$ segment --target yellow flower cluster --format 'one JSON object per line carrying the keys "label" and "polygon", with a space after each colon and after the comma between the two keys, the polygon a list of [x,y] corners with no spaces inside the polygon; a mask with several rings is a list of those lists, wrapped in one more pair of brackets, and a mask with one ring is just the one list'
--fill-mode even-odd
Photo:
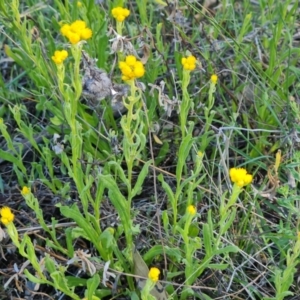
{"label": "yellow flower cluster", "polygon": [[211,82],[214,84],[216,84],[218,80],[218,76],[215,74],[214,73],[211,77]]}
{"label": "yellow flower cluster", "polygon": [[0,211],[1,218],[1,222],[5,225],[7,225],[12,222],[13,222],[14,218],[14,214],[12,213],[10,208],[8,207],[3,207]]}
{"label": "yellow flower cluster", "polygon": [[56,62],[54,63],[58,65],[62,63],[63,63],[63,62],[68,56],[68,52],[65,50],[60,50],[62,51],[56,50],[58,51],[55,51],[53,56],[51,57],[54,62]]}
{"label": "yellow flower cluster", "polygon": [[148,278],[154,282],[157,282],[159,280],[160,270],[158,268],[154,267],[152,267],[149,272],[148,274]]}
{"label": "yellow flower cluster", "polygon": [[196,207],[193,205],[189,205],[187,208],[187,213],[193,216],[196,214]]}
{"label": "yellow flower cluster", "polygon": [[79,41],[84,40],[90,39],[92,35],[92,31],[90,28],[86,27],[86,25],[85,21],[80,20],[76,20],[76,21],[70,24],[65,24],[61,27],[60,31],[63,36],[67,37],[70,43],[73,44],[77,44]]}
{"label": "yellow flower cluster", "polygon": [[187,57],[183,57],[181,61],[182,64],[184,69],[189,71],[193,71],[196,67],[196,58],[192,55],[191,55]]}
{"label": "yellow flower cluster", "polygon": [[25,185],[22,189],[21,194],[24,196],[30,194],[30,189],[26,186]]}
{"label": "yellow flower cluster", "polygon": [[242,168],[231,168],[229,172],[230,177],[232,182],[236,184],[240,187],[242,187],[251,183],[253,179],[253,177],[251,174],[247,174],[247,173],[246,169]]}
{"label": "yellow flower cluster", "polygon": [[122,73],[122,80],[126,81],[129,80],[142,77],[144,75],[145,71],[143,64],[139,61],[132,55],[130,55],[126,57],[125,61],[123,61],[119,63],[119,67]]}
{"label": "yellow flower cluster", "polygon": [[112,12],[111,10],[113,16],[117,21],[122,22],[130,15],[130,11],[128,9],[120,7],[116,7],[112,9]]}

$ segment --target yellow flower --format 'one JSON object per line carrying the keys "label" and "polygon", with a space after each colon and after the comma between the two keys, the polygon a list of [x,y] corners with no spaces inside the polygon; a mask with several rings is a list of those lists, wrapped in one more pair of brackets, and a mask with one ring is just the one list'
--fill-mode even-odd
{"label": "yellow flower", "polygon": [[21,194],[24,196],[30,194],[30,189],[28,187],[24,186],[22,189]]}
{"label": "yellow flower", "polygon": [[71,26],[68,24],[64,24],[60,29],[60,31],[63,36],[67,36],[68,32],[71,30]]}
{"label": "yellow flower", "polygon": [[130,15],[130,11],[128,9],[120,7],[116,7],[112,9],[112,12],[111,10],[113,16],[117,21],[122,22]]}
{"label": "yellow flower", "polygon": [[182,64],[184,69],[190,71],[194,70],[196,67],[196,58],[192,55],[191,55],[187,57],[183,57],[181,61]]}
{"label": "yellow flower", "polygon": [[3,207],[0,212],[1,217],[1,221],[4,225],[8,225],[9,223],[13,222],[14,218],[14,214],[11,211],[9,207]]}
{"label": "yellow flower", "polygon": [[197,153],[198,157],[203,158],[204,154],[202,151],[198,151]]}
{"label": "yellow flower", "polygon": [[148,274],[148,278],[152,280],[153,282],[157,282],[159,278],[160,272],[161,271],[157,268],[155,267],[152,267],[149,272]]}
{"label": "yellow flower", "polygon": [[77,7],[80,7],[78,8],[82,7],[83,4],[81,3],[83,2],[77,1]]}
{"label": "yellow flower", "polygon": [[79,20],[77,20],[73,22],[70,26],[70,30],[74,32],[75,33],[77,33],[86,28],[86,24],[85,21]]}
{"label": "yellow flower", "polygon": [[196,207],[193,205],[189,205],[187,208],[187,213],[193,216],[196,214]]}
{"label": "yellow flower", "polygon": [[89,28],[84,28],[84,29],[80,31],[80,38],[84,40],[86,40],[92,37],[92,30]]}
{"label": "yellow flower", "polygon": [[128,55],[125,60],[126,64],[129,66],[133,66],[135,65],[137,61],[135,56],[131,55]]}
{"label": "yellow flower", "polygon": [[77,33],[75,33],[71,31],[69,32],[68,33],[67,38],[68,38],[70,43],[73,44],[77,44],[80,40],[80,35]]}
{"label": "yellow flower", "polygon": [[67,37],[70,43],[72,44],[76,44],[80,41],[82,40],[86,40],[92,37],[92,31],[90,28],[86,27],[86,22],[81,20],[77,20],[70,24],[65,24],[61,27],[60,31],[63,36]]}
{"label": "yellow flower", "polygon": [[54,62],[58,65],[62,63],[63,63],[63,62],[68,56],[68,52],[65,50],[57,51],[59,50],[57,50],[53,53],[55,54],[51,57]]}
{"label": "yellow flower", "polygon": [[139,61],[132,55],[130,55],[126,57],[125,61],[119,63],[119,67],[122,73],[122,78],[124,81],[131,80],[133,79],[142,77],[145,73],[145,70],[143,64]]}
{"label": "yellow flower", "polygon": [[218,80],[218,76],[215,74],[214,73],[211,77],[211,82],[214,84],[216,84]]}
{"label": "yellow flower", "polygon": [[247,174],[247,173],[246,169],[242,168],[231,168],[229,172],[230,176],[232,182],[236,184],[240,187],[242,187],[251,183],[253,179],[253,177],[251,174]]}

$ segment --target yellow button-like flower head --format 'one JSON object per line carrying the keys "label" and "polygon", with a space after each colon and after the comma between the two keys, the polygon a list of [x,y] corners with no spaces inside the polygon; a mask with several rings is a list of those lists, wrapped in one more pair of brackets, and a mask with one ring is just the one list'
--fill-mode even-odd
{"label": "yellow button-like flower head", "polygon": [[63,62],[68,56],[68,52],[65,50],[57,51],[59,50],[55,51],[53,56],[51,57],[54,62],[58,65],[63,63]]}
{"label": "yellow button-like flower head", "polygon": [[77,20],[73,22],[70,26],[72,31],[74,32],[78,32],[86,28],[86,24],[85,21],[79,20]]}
{"label": "yellow button-like flower head", "polygon": [[1,218],[1,222],[5,225],[7,225],[12,222],[13,222],[14,218],[14,214],[12,213],[10,208],[8,207],[3,207],[0,211]]}
{"label": "yellow button-like flower head", "polygon": [[247,173],[246,169],[242,168],[231,168],[229,174],[232,182],[236,184],[240,187],[246,186],[247,185],[251,183],[253,179],[253,177],[251,174],[247,174]]}
{"label": "yellow button-like flower head", "polygon": [[128,9],[120,7],[116,7],[112,9],[112,14],[115,19],[120,22],[122,22],[130,15],[130,11]]}
{"label": "yellow button-like flower head", "polygon": [[154,267],[152,267],[149,272],[148,274],[148,278],[152,280],[153,282],[157,282],[159,280],[160,270],[158,268]]}
{"label": "yellow button-like flower head", "polygon": [[29,194],[30,193],[30,189],[26,186],[25,185],[22,189],[21,194],[24,196]]}
{"label": "yellow button-like flower head", "polygon": [[143,64],[134,57],[135,56],[130,55],[126,57],[125,61],[119,63],[119,67],[122,73],[122,79],[125,81],[134,79],[142,77],[145,73],[145,70]]}
{"label": "yellow button-like flower head", "polygon": [[128,55],[125,60],[125,63],[129,66],[133,66],[135,65],[137,61],[135,56],[131,55]]}
{"label": "yellow button-like flower head", "polygon": [[194,70],[196,67],[196,58],[192,55],[191,55],[187,57],[183,57],[181,61],[182,64],[184,69],[190,71]]}
{"label": "yellow button-like flower head", "polygon": [[63,36],[67,36],[68,32],[71,31],[71,26],[68,24],[64,24],[60,29],[60,31]]}
{"label": "yellow button-like flower head", "polygon": [[211,82],[214,84],[216,84],[218,80],[218,76],[215,74],[214,73],[211,77]]}
{"label": "yellow button-like flower head", "polygon": [[77,33],[75,33],[71,31],[69,32],[68,33],[67,38],[68,38],[70,43],[73,44],[77,44],[80,40],[80,35]]}
{"label": "yellow button-like flower head", "polygon": [[139,61],[137,62],[136,62],[134,66],[134,71],[133,69],[135,77],[138,78],[142,77],[144,75],[145,71],[143,64]]}
{"label": "yellow button-like flower head", "polygon": [[187,213],[193,216],[196,214],[196,207],[193,205],[189,205],[187,208]]}
{"label": "yellow button-like flower head", "polygon": [[91,38],[92,36],[92,30],[89,28],[84,28],[84,29],[80,31],[80,38],[83,40],[87,40]]}
{"label": "yellow button-like flower head", "polygon": [[76,44],[80,41],[82,40],[86,40],[92,37],[92,31],[90,28],[86,27],[86,22],[81,20],[77,20],[70,24],[65,24],[61,27],[60,32],[61,32],[63,36],[67,37],[70,43],[72,44]]}

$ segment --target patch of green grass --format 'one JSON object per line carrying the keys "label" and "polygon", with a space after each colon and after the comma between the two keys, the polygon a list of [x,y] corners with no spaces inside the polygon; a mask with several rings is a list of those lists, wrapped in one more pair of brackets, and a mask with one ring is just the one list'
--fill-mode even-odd
{"label": "patch of green grass", "polygon": [[[11,208],[15,218],[12,223],[7,209],[1,210],[1,220],[16,249],[14,257],[3,245],[3,253],[10,263],[3,266],[0,278],[7,296],[24,297],[21,286],[30,283],[35,291],[64,299],[263,299],[295,299],[299,293],[297,274],[300,253],[298,188],[299,184],[299,41],[296,34],[299,11],[298,1],[221,1],[217,4],[206,2],[202,5],[195,1],[111,1],[54,1],[50,4],[29,0],[0,1],[0,42],[3,53],[0,59],[0,129],[1,199],[14,194],[17,200],[0,203]],[[115,19],[111,9],[119,6],[129,9],[130,13],[124,21]],[[14,270],[8,271],[13,262],[20,269],[18,286],[8,278],[14,275]],[[158,282],[157,269],[161,270]]]}

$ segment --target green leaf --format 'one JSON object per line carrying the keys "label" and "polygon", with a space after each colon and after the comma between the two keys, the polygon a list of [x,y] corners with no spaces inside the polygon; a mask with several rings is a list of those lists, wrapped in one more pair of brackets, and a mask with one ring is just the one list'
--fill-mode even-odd
{"label": "green leaf", "polygon": [[45,259],[45,265],[47,270],[50,274],[56,271],[57,270],[54,262],[49,256],[50,255],[46,254]]}
{"label": "green leaf", "polygon": [[71,289],[68,285],[68,281],[64,275],[59,271],[57,271],[50,274],[51,278],[53,279],[55,288],[59,289],[64,293],[69,296],[73,299],[78,300],[80,300],[80,296],[79,298]]}
{"label": "green leaf", "polygon": [[27,171],[23,164],[21,159],[16,157],[10,153],[2,150],[0,148],[0,158],[6,161],[8,161],[14,164],[25,174],[27,173]]}
{"label": "green leaf", "polygon": [[174,259],[178,262],[182,259],[181,252],[179,248],[170,248],[166,246],[163,247],[162,245],[154,245],[143,257],[143,259],[148,263],[150,263],[156,256],[163,255],[164,253],[171,258],[172,258],[171,261],[174,261]]}
{"label": "green leaf", "polygon": [[205,250],[206,256],[210,257],[212,254],[212,242],[214,241],[214,237],[212,236],[211,235],[208,224],[204,224],[203,227],[203,239]]}
{"label": "green leaf", "polygon": [[222,235],[227,232],[227,231],[234,221],[236,214],[236,208],[234,207],[224,215],[220,221],[220,235]]}
{"label": "green leaf", "polygon": [[126,204],[128,203],[127,199],[121,193],[117,184],[111,175],[100,175],[100,179],[105,186],[109,191],[110,200],[113,204],[119,214],[121,219],[128,224],[130,223],[130,215],[127,214],[128,209]]}
{"label": "green leaf", "polygon": [[183,140],[180,145],[179,151],[178,154],[178,160],[176,170],[176,175],[177,183],[180,183],[181,181],[183,168],[186,162],[186,158],[188,157],[190,150],[194,141],[191,134],[188,134]]}
{"label": "green leaf", "polygon": [[70,288],[75,287],[79,287],[86,286],[87,279],[80,278],[71,276],[66,276],[67,281]]}
{"label": "green leaf", "polygon": [[116,168],[118,176],[119,176],[122,181],[126,186],[128,188],[130,187],[129,182],[127,178],[123,169],[120,164],[115,161],[112,161],[108,163],[108,166],[114,166]]}
{"label": "green leaf", "polygon": [[171,188],[168,184],[168,183],[165,182],[162,174],[159,174],[158,179],[162,184],[163,189],[164,189],[168,196],[169,200],[172,206],[173,204],[174,206],[175,201],[175,197],[173,192]]}
{"label": "green leaf", "polygon": [[93,277],[87,280],[87,291],[88,300],[92,299],[95,292],[100,283],[100,278],[98,274],[95,274]]}
{"label": "green leaf", "polygon": [[158,154],[156,158],[155,156],[155,166],[159,166],[161,162],[165,160],[166,157],[169,152],[169,149],[170,147],[168,142],[164,142],[160,149],[159,153]]}
{"label": "green leaf", "polygon": [[105,260],[107,256],[105,252],[99,243],[99,236],[97,232],[91,225],[84,217],[77,207],[74,205],[70,207],[65,206],[61,206],[60,209],[61,213],[66,217],[74,220],[81,229],[83,229],[88,238],[94,245],[102,256],[103,256],[104,261]]}
{"label": "green leaf", "polygon": [[240,249],[236,246],[231,245],[226,247],[225,247],[221,249],[216,250],[214,253],[214,255],[227,254],[233,252],[233,253],[237,253],[239,250]]}
{"label": "green leaf", "polygon": [[226,270],[228,268],[229,264],[209,264],[208,267],[209,268],[217,270]]}
{"label": "green leaf", "polygon": [[74,249],[73,245],[72,232],[73,228],[69,227],[65,230],[66,239],[66,243],[68,251],[68,255],[69,257],[73,257],[74,255]]}
{"label": "green leaf", "polygon": [[136,183],[133,189],[132,190],[132,197],[133,197],[139,193],[143,184],[143,183],[145,179],[148,174],[149,165],[150,166],[152,161],[149,161],[144,164],[144,165],[138,176]]}
{"label": "green leaf", "polygon": [[46,284],[50,285],[54,286],[53,285],[50,281],[40,278],[38,278],[33,275],[26,269],[25,268],[24,273],[28,279],[30,281],[34,283],[41,284]]}

